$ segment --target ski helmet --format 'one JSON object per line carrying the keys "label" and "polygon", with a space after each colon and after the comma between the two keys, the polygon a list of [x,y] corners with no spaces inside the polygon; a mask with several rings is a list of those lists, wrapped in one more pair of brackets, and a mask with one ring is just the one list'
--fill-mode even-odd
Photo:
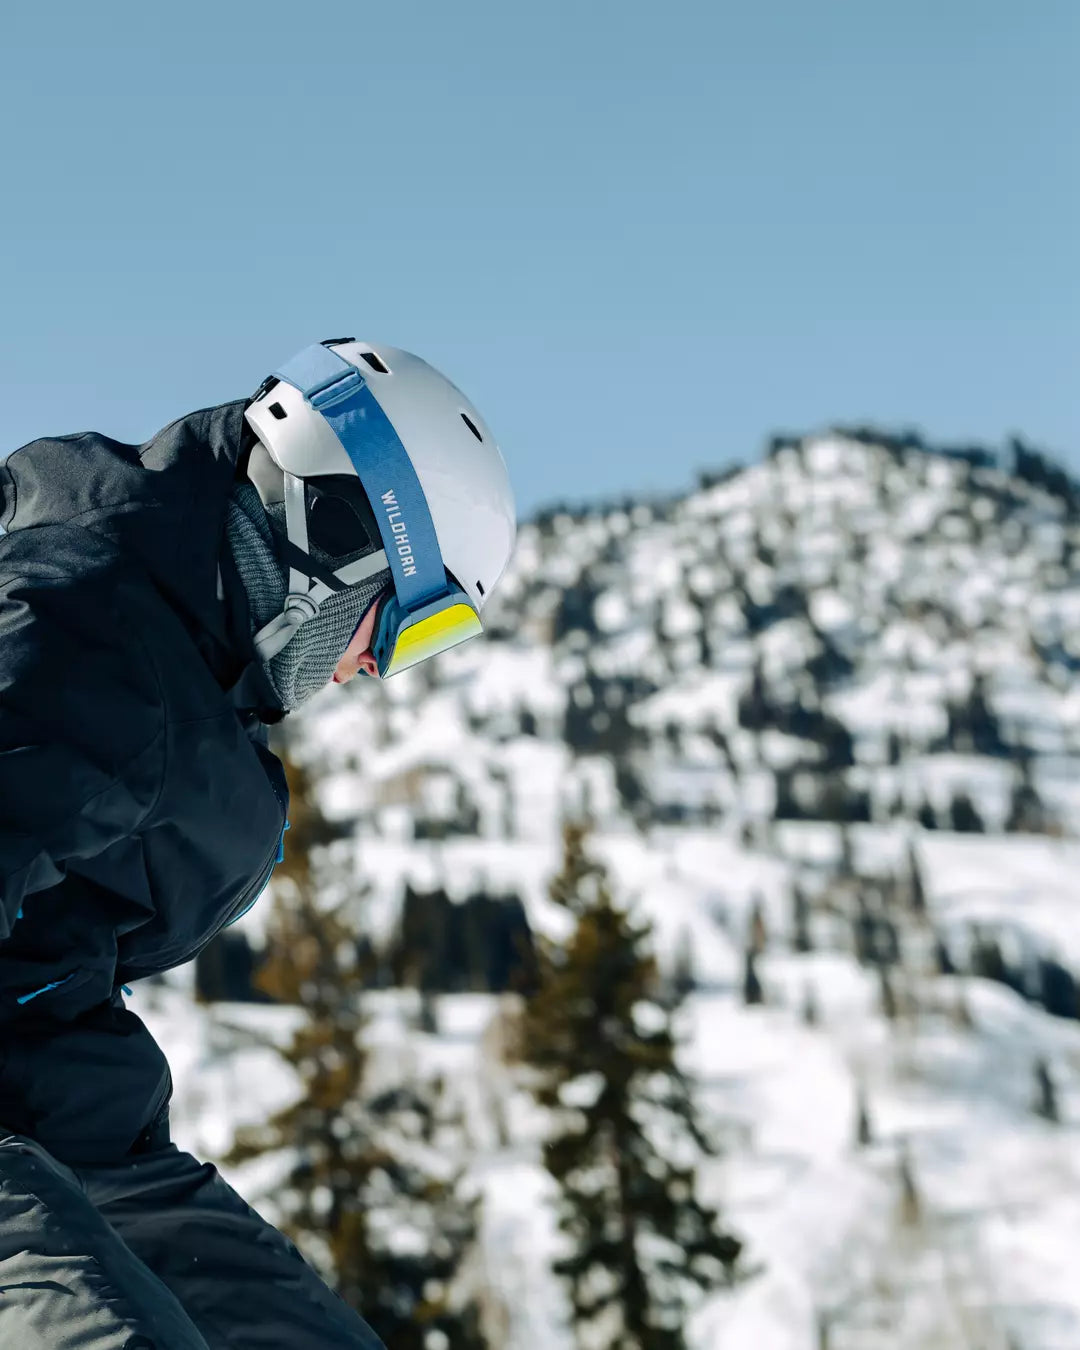
{"label": "ski helmet", "polygon": [[341,338],[306,348],[263,382],[244,413],[256,438],[247,472],[265,505],[284,502],[287,538],[278,540],[291,577],[282,612],[254,636],[256,647],[264,661],[280,651],[329,594],[390,569],[394,593],[381,608],[374,646],[382,674],[390,674],[480,631],[480,611],[509,561],[516,533],[516,514],[506,466],[493,436],[479,412],[451,382],[416,355],[387,345]]}

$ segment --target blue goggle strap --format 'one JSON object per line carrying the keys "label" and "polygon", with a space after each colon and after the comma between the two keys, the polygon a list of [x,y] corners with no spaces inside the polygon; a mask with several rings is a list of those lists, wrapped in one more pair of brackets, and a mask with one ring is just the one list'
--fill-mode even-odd
{"label": "blue goggle strap", "polygon": [[296,388],[330,425],[356,470],[377,520],[399,605],[408,612],[448,593],[448,578],[426,499],[403,443],[360,372],[340,355],[320,344],[312,344],[285,363],[274,375]]}

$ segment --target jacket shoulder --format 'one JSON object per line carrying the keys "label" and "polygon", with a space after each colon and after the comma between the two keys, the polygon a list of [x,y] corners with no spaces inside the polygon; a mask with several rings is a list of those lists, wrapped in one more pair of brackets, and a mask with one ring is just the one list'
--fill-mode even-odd
{"label": "jacket shoulder", "polygon": [[166,712],[159,673],[140,635],[152,611],[146,580],[107,543],[74,525],[41,527],[0,538],[0,939],[8,935],[26,894],[58,884],[70,862],[95,856],[138,830],[163,791],[166,762]]}
{"label": "jacket shoulder", "polygon": [[13,531],[69,520],[97,521],[100,525],[119,518],[119,513],[130,506],[184,509],[196,493],[207,490],[213,481],[229,482],[234,474],[246,399],[195,411],[171,422],[143,445],[127,444],[94,431],[35,440],[14,451],[0,465],[0,529]]}
{"label": "jacket shoulder", "polygon": [[138,568],[108,541],[71,523],[20,531],[0,538],[0,706],[5,740],[11,736],[14,719],[57,743],[78,747],[110,747],[106,759],[115,765],[138,754],[162,729],[165,711],[160,679],[151,651],[143,639],[148,619],[159,600]]}

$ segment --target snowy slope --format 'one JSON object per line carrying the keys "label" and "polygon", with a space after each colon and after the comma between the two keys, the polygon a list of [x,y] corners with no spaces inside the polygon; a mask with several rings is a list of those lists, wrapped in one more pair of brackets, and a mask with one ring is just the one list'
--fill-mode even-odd
{"label": "snowy slope", "polygon": [[[406,877],[425,885],[435,872],[460,894],[484,879],[519,886],[536,926],[545,928],[542,857],[551,859],[560,812],[586,806],[604,832],[619,835],[664,824],[705,824],[712,835],[734,842],[772,822],[783,776],[813,795],[815,768],[867,798],[871,821],[908,827],[925,802],[946,827],[952,797],[967,791],[991,832],[1004,828],[1019,778],[1017,754],[1044,809],[1067,835],[1080,800],[1080,689],[1072,677],[1080,655],[1073,617],[1080,605],[1080,518],[1060,499],[1007,473],[911,449],[904,454],[830,434],[797,443],[722,483],[667,502],[552,516],[524,527],[516,561],[488,610],[493,635],[382,686],[328,690],[305,712],[294,752],[318,771],[326,810],[355,822],[359,862],[377,882],[369,921],[384,929],[392,922]],[[417,816],[446,821],[456,792],[479,814],[477,832],[433,844],[410,839]],[[976,686],[990,709],[1005,749],[989,754],[949,712],[971,700]],[[796,713],[839,722],[851,738],[850,765],[830,767],[820,727],[800,732]],[[757,670],[771,710],[779,705],[789,725],[754,727],[740,709]],[[635,811],[627,786],[643,793]]]}
{"label": "snowy slope", "polygon": [[[689,950],[698,987],[687,1008],[685,1054],[726,1151],[702,1176],[761,1273],[702,1305],[690,1328],[694,1350],[862,1350],[981,1346],[996,1350],[1073,1350],[1080,1345],[1080,1190],[1080,1022],[1050,1016],[1038,1005],[1047,962],[1080,979],[1076,902],[1080,764],[1080,512],[1062,484],[867,437],[831,433],[781,444],[762,463],[669,500],[550,512],[524,527],[515,563],[488,612],[490,636],[389,682],[328,690],[290,724],[291,752],[312,771],[323,810],[349,825],[357,875],[371,889],[356,905],[357,930],[392,941],[405,887],[519,894],[534,930],[558,938],[566,921],[546,897],[563,813],[588,810],[620,893],[652,918],[664,967]],[[542,1121],[484,1048],[494,1000],[482,994],[442,998],[439,1037],[412,1030],[406,991],[380,991],[377,1036],[391,1063],[417,1073],[446,1069],[473,1125],[462,1155],[484,1188],[487,1267],[506,1308],[506,1347],[571,1348],[560,1323],[562,1296],[544,1269],[555,1241],[537,1157]],[[219,1154],[238,1120],[278,1105],[292,1089],[273,1060],[225,1022],[285,1035],[288,1009],[193,1008],[179,986],[134,995],[175,1060],[178,1135],[193,1147]],[[906,886],[914,864],[925,893],[926,918],[902,921],[906,971],[896,984],[920,1009],[885,1021],[877,972],[856,961],[851,926],[859,906],[886,904],[874,887]],[[936,944],[961,972],[991,937],[1018,992],[974,976],[936,974]],[[753,914],[767,935],[759,967],[767,1006],[742,1006],[744,952]],[[1042,1057],[1056,1082],[1062,1122],[1055,1127],[1033,1113],[1034,1063]],[[904,1149],[920,1196],[920,1223],[903,1224],[898,1162]],[[794,886],[809,897],[812,952],[794,950]],[[857,1087],[869,1103],[875,1142],[855,1147]],[[248,1173],[235,1179],[254,1195],[273,1179]],[[258,943],[259,905],[238,926]],[[494,1114],[511,1122],[511,1141],[499,1143]]]}
{"label": "snowy slope", "polygon": [[[819,1315],[834,1318],[833,1347],[1008,1346],[1007,1334],[1029,1350],[1060,1350],[1080,1344],[1080,1288],[1075,1278],[1080,1219],[1080,1026],[1050,1018],[1000,986],[969,980],[967,993],[974,1029],[957,1029],[947,1011],[891,1036],[876,1008],[872,979],[845,957],[785,955],[765,964],[775,1006],[746,1009],[730,993],[695,994],[685,1015],[686,1063],[698,1077],[706,1116],[720,1132],[724,1157],[703,1170],[703,1193],[720,1204],[762,1272],[735,1291],[705,1301],[689,1327],[696,1350],[742,1346],[815,1350]],[[564,1298],[544,1268],[557,1246],[550,1214],[550,1182],[537,1163],[541,1122],[522,1094],[510,1091],[504,1109],[515,1139],[499,1148],[490,1116],[491,1073],[482,1053],[482,1030],[494,1007],[488,996],[446,996],[440,1003],[440,1037],[408,1031],[409,995],[386,993],[373,1041],[411,1076],[444,1072],[467,1107],[470,1131],[461,1154],[485,1194],[485,1265],[507,1312],[507,1350],[537,1346],[573,1350],[563,1326]],[[249,1048],[226,1051],[232,1025],[281,1037],[289,1022],[278,1011],[225,1005],[195,1015],[184,996],[167,990],[150,1009],[142,990],[133,999],[171,1056],[178,1081],[176,1137],[193,1150],[212,1155],[224,1149],[234,1128],[288,1101],[293,1088],[272,1056]],[[1062,1095],[1063,1127],[1043,1123],[1030,1111],[1030,1057],[1045,1054],[1068,1087]],[[909,1151],[926,1213],[918,1230],[903,1227],[896,1159],[901,1141]],[[256,1164],[229,1177],[273,1215],[274,1165]],[[855,1148],[856,1081],[866,1085],[876,1142]],[[807,979],[816,985],[822,1018],[815,1028],[802,1025],[798,1007]],[[945,1010],[951,1006],[956,978],[937,982]],[[979,1328],[979,1340],[964,1339],[964,1324]]]}

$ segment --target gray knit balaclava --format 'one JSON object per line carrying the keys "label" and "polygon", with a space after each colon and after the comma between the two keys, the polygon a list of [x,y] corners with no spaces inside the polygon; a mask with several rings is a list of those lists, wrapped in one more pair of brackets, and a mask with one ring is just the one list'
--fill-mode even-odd
{"label": "gray knit balaclava", "polygon": [[[302,625],[279,653],[262,663],[285,711],[295,710],[330,682],[337,665],[372,602],[392,583],[389,568],[353,586],[330,595],[321,605],[319,614]],[[265,507],[253,483],[237,479],[229,495],[225,535],[247,595],[253,636],[282,611],[287,590],[288,570],[276,556],[268,515],[285,531],[285,503],[272,503]],[[310,553],[321,565],[343,567],[363,554],[332,562],[313,547]]]}

